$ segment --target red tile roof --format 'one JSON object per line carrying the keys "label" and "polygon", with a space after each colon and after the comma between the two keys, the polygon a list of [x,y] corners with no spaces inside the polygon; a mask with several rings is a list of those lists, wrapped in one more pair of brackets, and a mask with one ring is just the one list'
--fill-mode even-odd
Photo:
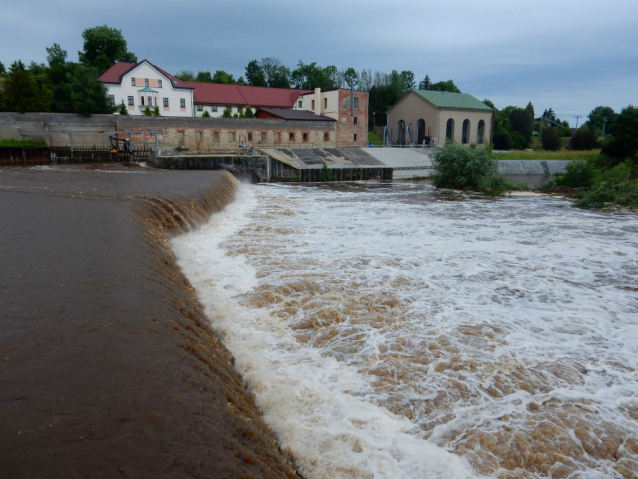
{"label": "red tile roof", "polygon": [[184,82],[189,86],[195,89],[194,95],[195,104],[233,105],[249,105],[253,107],[269,107],[292,108],[300,95],[311,93],[313,91],[305,90],[285,89],[219,84],[199,82]]}
{"label": "red tile roof", "polygon": [[177,78],[158,67],[145,60],[141,61],[143,62],[135,63],[118,62],[98,77],[98,79],[106,83],[121,84],[124,75],[139,65],[144,62],[148,63],[171,81],[173,88],[189,89],[193,89],[187,85],[187,83]]}

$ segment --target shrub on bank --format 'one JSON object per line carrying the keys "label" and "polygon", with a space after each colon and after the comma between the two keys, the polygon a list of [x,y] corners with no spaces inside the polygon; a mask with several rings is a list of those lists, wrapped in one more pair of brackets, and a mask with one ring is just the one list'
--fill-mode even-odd
{"label": "shrub on bank", "polygon": [[625,207],[633,209],[638,209],[638,184],[630,179],[632,167],[631,161],[627,161],[601,173],[597,182],[593,187],[582,193],[574,205],[581,208],[608,208],[615,209],[619,207]]}
{"label": "shrub on bank", "polygon": [[513,188],[513,184],[497,173],[497,162],[491,158],[491,152],[489,148],[479,148],[474,145],[466,146],[459,144],[448,142],[444,147],[435,149],[430,155],[432,159],[434,168],[433,183],[435,187],[465,190],[481,191],[489,195],[498,195]]}

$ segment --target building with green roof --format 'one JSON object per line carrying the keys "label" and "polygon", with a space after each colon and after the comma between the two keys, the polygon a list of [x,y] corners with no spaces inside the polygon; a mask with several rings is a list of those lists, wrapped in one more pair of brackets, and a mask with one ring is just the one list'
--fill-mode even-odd
{"label": "building with green roof", "polygon": [[494,110],[469,94],[445,92],[426,90],[411,90],[388,110],[388,126],[390,130],[393,143],[397,144],[424,143],[434,146],[441,146],[445,143],[446,139],[463,144],[486,144],[491,142],[494,114]]}

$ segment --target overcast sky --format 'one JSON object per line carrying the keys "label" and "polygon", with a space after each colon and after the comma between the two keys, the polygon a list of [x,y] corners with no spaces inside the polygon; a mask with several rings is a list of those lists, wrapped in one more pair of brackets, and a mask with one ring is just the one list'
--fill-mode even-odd
{"label": "overcast sky", "polygon": [[597,105],[611,106],[617,111],[629,104],[638,104],[638,0],[556,0],[518,1],[514,0],[376,1],[325,0],[318,2],[251,0],[217,1],[126,1],[90,2],[86,0],[0,0],[0,61],[7,67],[15,60],[45,62],[46,47],[58,42],[75,62],[82,45],[81,32],[86,28],[104,24],[122,30],[130,51],[173,73],[181,70],[204,71],[224,70],[240,77],[248,61],[272,55],[293,70],[299,60],[358,70],[412,70],[419,81],[427,74],[435,81],[452,79],[461,90],[480,99],[490,98],[499,109],[511,104],[523,107],[531,100],[538,115],[551,106],[560,118],[574,124],[576,114],[585,116]]}

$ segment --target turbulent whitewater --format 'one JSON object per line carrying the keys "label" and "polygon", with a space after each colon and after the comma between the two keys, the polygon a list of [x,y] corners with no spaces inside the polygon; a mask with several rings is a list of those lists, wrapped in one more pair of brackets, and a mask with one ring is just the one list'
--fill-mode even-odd
{"label": "turbulent whitewater", "polygon": [[236,201],[198,230],[173,240],[172,245],[184,272],[194,286],[214,327],[221,333],[266,420],[304,478],[435,478],[636,477],[638,470],[638,217],[634,214],[588,212],[571,208],[566,201],[546,197],[472,198],[437,191],[426,185],[380,183],[324,186],[288,185],[242,186]]}

